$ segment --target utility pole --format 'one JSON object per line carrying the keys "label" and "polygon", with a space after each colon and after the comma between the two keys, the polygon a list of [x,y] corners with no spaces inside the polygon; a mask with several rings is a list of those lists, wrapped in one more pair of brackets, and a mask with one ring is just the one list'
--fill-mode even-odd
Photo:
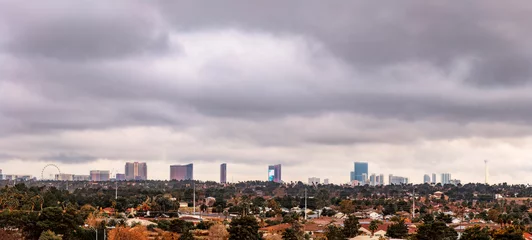
{"label": "utility pole", "polygon": [[413,203],[412,207],[413,205],[412,212],[412,222],[415,217],[415,186],[413,189],[412,200],[413,198]]}
{"label": "utility pole", "polygon": [[304,219],[307,220],[307,188],[305,188],[305,205],[304,214],[305,212],[304,217],[305,215]]}
{"label": "utility pole", "polygon": [[196,199],[195,192],[196,194],[195,189],[195,182],[193,179],[193,215],[196,215],[196,211],[195,213],[196,207]]}

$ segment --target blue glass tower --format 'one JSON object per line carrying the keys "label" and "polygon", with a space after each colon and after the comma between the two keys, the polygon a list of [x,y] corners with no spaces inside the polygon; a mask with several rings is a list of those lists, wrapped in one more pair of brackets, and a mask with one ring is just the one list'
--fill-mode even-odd
{"label": "blue glass tower", "polygon": [[354,165],[354,170],[355,171],[351,172],[351,181],[356,180],[360,182],[365,182],[365,177],[369,176],[368,171],[368,163],[366,162],[355,162]]}

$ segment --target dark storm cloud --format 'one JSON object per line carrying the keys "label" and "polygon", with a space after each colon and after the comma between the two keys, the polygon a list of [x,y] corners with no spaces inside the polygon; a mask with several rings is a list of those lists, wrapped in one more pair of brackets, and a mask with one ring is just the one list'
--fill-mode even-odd
{"label": "dark storm cloud", "polygon": [[[51,135],[63,132],[102,131],[132,127],[168,127],[204,139],[240,140],[269,146],[280,145],[291,146],[309,144],[335,145],[384,142],[397,144],[418,139],[433,139],[484,136],[491,137],[528,135],[532,130],[522,127],[532,120],[532,98],[527,94],[532,73],[529,67],[531,61],[532,11],[529,3],[511,4],[492,1],[475,1],[464,3],[413,1],[382,3],[362,1],[200,1],[154,2],[119,1],[109,5],[87,2],[57,1],[52,4],[0,3],[0,136],[15,136],[19,134]],[[53,154],[41,159],[68,162],[79,162],[96,158],[80,154]],[[346,114],[345,121],[326,119],[309,130],[305,127],[326,114]],[[225,157],[213,154],[183,156],[183,159],[201,158],[211,162]],[[503,125],[490,132],[487,127],[466,127],[478,123]],[[369,118],[364,122],[350,122],[350,116]],[[282,122],[293,117],[301,118],[296,124]],[[466,66],[463,75],[457,74],[462,61]],[[84,147],[82,141],[68,150]],[[72,139],[51,139],[58,142]],[[118,160],[121,154],[112,154]]]}
{"label": "dark storm cloud", "polygon": [[46,161],[52,161],[64,163],[84,163],[96,160],[99,158],[94,156],[84,154],[74,153],[59,153],[57,154],[53,154],[45,156],[42,157],[41,160]]}
{"label": "dark storm cloud", "polygon": [[0,19],[8,30],[7,42],[4,47],[12,54],[18,56],[24,56],[29,58],[38,57],[69,60],[82,60],[116,58],[121,58],[141,54],[162,54],[168,47],[167,34],[159,25],[157,17],[150,11],[149,6],[143,9],[144,4],[124,4],[120,5],[112,4],[102,5],[98,3],[81,1],[76,3],[65,1],[46,4],[37,3],[31,6],[15,3],[4,3]]}
{"label": "dark storm cloud", "polygon": [[532,21],[532,9],[522,4],[509,4],[498,1],[471,1],[464,3],[425,1],[378,2],[372,1],[292,1],[288,2],[268,1],[253,2],[238,0],[215,2],[202,0],[198,1],[161,1],[163,15],[179,29],[214,28],[232,26],[252,30],[260,29],[280,33],[300,34],[317,39],[323,42],[338,56],[342,57],[352,63],[353,67],[363,70],[374,70],[386,65],[406,62],[427,61],[444,68],[449,68],[451,63],[459,57],[472,57],[478,60],[477,68],[468,81],[476,85],[517,85],[530,82],[532,74],[525,66],[529,65],[532,59],[527,41],[531,36],[532,28],[528,22]]}

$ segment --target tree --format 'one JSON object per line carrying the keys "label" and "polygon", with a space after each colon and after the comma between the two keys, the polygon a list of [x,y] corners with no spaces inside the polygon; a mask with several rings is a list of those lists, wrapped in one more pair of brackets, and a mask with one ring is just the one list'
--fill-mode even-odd
{"label": "tree", "polygon": [[480,226],[476,225],[475,226],[467,228],[463,233],[460,239],[461,240],[490,240],[492,239],[490,235],[489,228],[486,227],[482,228]]}
{"label": "tree", "polygon": [[287,240],[303,240],[304,238],[304,232],[303,232],[301,224],[297,223],[299,222],[295,222],[293,223],[291,228],[286,228],[282,235],[282,239]]}
{"label": "tree", "polygon": [[42,232],[39,238],[39,240],[62,240],[62,238],[61,237],[56,235],[53,231],[47,230]]}
{"label": "tree", "polygon": [[201,204],[200,207],[200,211],[202,212],[206,212],[208,208],[208,206],[204,204]]}
{"label": "tree", "polygon": [[380,223],[381,222],[377,220],[373,220],[370,222],[369,229],[371,231],[371,235],[373,236],[375,231],[377,230]]}
{"label": "tree", "polygon": [[402,239],[407,237],[408,235],[408,228],[404,221],[402,218],[400,219],[388,226],[386,233],[386,236],[392,238]]}
{"label": "tree", "polygon": [[438,221],[433,221],[435,222],[425,223],[419,226],[417,232],[414,236],[414,239],[419,240],[456,240],[458,235],[456,231],[452,228],[447,226],[444,222]]}
{"label": "tree", "polygon": [[501,229],[493,231],[492,233],[492,237],[497,240],[524,240],[523,233],[520,229],[519,229],[512,226],[508,227],[502,228]]}
{"label": "tree", "polygon": [[5,240],[17,240],[21,238],[16,235],[16,232],[8,231],[9,230],[0,229],[0,239]]}
{"label": "tree", "polygon": [[108,233],[109,240],[147,240],[148,238],[148,233],[146,228],[144,227],[133,227],[135,228],[125,227],[120,226],[113,229]]}
{"label": "tree", "polygon": [[340,204],[340,211],[345,214],[349,214],[353,213],[355,208],[352,201],[350,200],[342,200]]}
{"label": "tree", "polygon": [[169,231],[175,232],[178,233],[183,233],[191,229],[193,229],[194,226],[193,223],[184,221],[185,220],[178,219],[174,219],[170,222],[169,227]]}
{"label": "tree", "polygon": [[188,230],[184,232],[179,238],[179,240],[194,240],[194,237],[192,233]]}
{"label": "tree", "polygon": [[229,231],[229,238],[233,240],[257,240],[261,239],[260,235],[258,231],[259,227],[257,220],[252,216],[243,216],[241,217],[235,218],[231,221]]}
{"label": "tree", "polygon": [[341,227],[338,227],[332,224],[331,224],[327,226],[325,233],[327,240],[344,240],[345,238],[345,236]]}
{"label": "tree", "polygon": [[360,228],[360,224],[359,223],[358,218],[353,215],[350,215],[345,219],[344,224],[344,229],[343,227],[344,234],[346,238],[351,238],[356,237]]}
{"label": "tree", "polygon": [[229,238],[229,234],[225,226],[221,224],[214,224],[216,225],[212,225],[209,229],[209,240],[226,240]]}

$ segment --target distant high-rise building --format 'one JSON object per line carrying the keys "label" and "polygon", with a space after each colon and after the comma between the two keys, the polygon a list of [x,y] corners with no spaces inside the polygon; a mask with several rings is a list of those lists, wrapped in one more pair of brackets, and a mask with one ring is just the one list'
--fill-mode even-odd
{"label": "distant high-rise building", "polygon": [[376,174],[372,173],[369,178],[369,183],[371,186],[375,186],[376,184]]}
{"label": "distant high-rise building", "polygon": [[452,183],[450,182],[451,178],[451,174],[449,173],[442,173],[441,176],[441,184],[443,185]]}
{"label": "distant high-rise building", "polygon": [[389,184],[392,185],[392,184],[395,185],[408,184],[408,182],[409,182],[407,177],[395,176],[391,174],[389,176]]}
{"label": "distant high-rise building", "polygon": [[456,185],[461,184],[461,180],[456,179],[452,179],[448,182],[451,184]]}
{"label": "distant high-rise building", "polygon": [[3,180],[2,168],[1,170],[0,168],[0,180]]}
{"label": "distant high-rise building", "polygon": [[[354,171],[351,172],[350,177],[350,181],[357,180],[357,181],[366,183],[367,181],[367,177],[369,176],[368,171],[368,163],[366,162],[354,162]],[[366,177],[362,176],[365,174]]]}
{"label": "distant high-rise building", "polygon": [[432,183],[435,184],[437,183],[436,176],[436,174],[434,173],[432,173]]}
{"label": "distant high-rise building", "polygon": [[323,180],[323,184],[329,184],[329,180],[330,179],[326,178]]}
{"label": "distant high-rise building", "polygon": [[282,182],[281,173],[281,164],[276,164],[278,165],[272,165],[268,166],[268,181],[271,181],[279,183]]}
{"label": "distant high-rise building", "polygon": [[192,164],[182,165],[171,165],[170,168],[170,179],[173,180],[193,180],[193,164],[191,163]]}
{"label": "distant high-rise building", "polygon": [[226,163],[222,163],[220,166],[220,183],[227,183],[227,165]]}
{"label": "distant high-rise building", "polygon": [[429,175],[427,174],[425,174],[423,179],[423,183],[430,183],[431,181],[431,179]]}
{"label": "distant high-rise building", "polygon": [[122,181],[126,180],[126,174],[118,173],[117,173],[115,177],[115,180],[118,181]]}
{"label": "distant high-rise building", "polygon": [[320,184],[320,178],[315,177],[312,177],[308,178],[308,184],[311,185],[315,185]]}
{"label": "distant high-rise building", "polygon": [[71,174],[62,173],[60,174],[55,174],[55,178],[53,178],[57,181],[73,181],[73,176],[75,175]]}
{"label": "distant high-rise building", "polygon": [[125,174],[126,180],[147,180],[147,164],[144,162],[126,162],[125,167]]}
{"label": "distant high-rise building", "polygon": [[73,181],[89,181],[91,180],[91,176],[89,175],[73,175]]}
{"label": "distant high-rise building", "polygon": [[95,181],[109,181],[110,177],[110,171],[106,170],[91,170],[90,173],[90,180]]}
{"label": "distant high-rise building", "polygon": [[380,174],[379,177],[379,182],[378,180],[379,185],[384,185],[384,174]]}

